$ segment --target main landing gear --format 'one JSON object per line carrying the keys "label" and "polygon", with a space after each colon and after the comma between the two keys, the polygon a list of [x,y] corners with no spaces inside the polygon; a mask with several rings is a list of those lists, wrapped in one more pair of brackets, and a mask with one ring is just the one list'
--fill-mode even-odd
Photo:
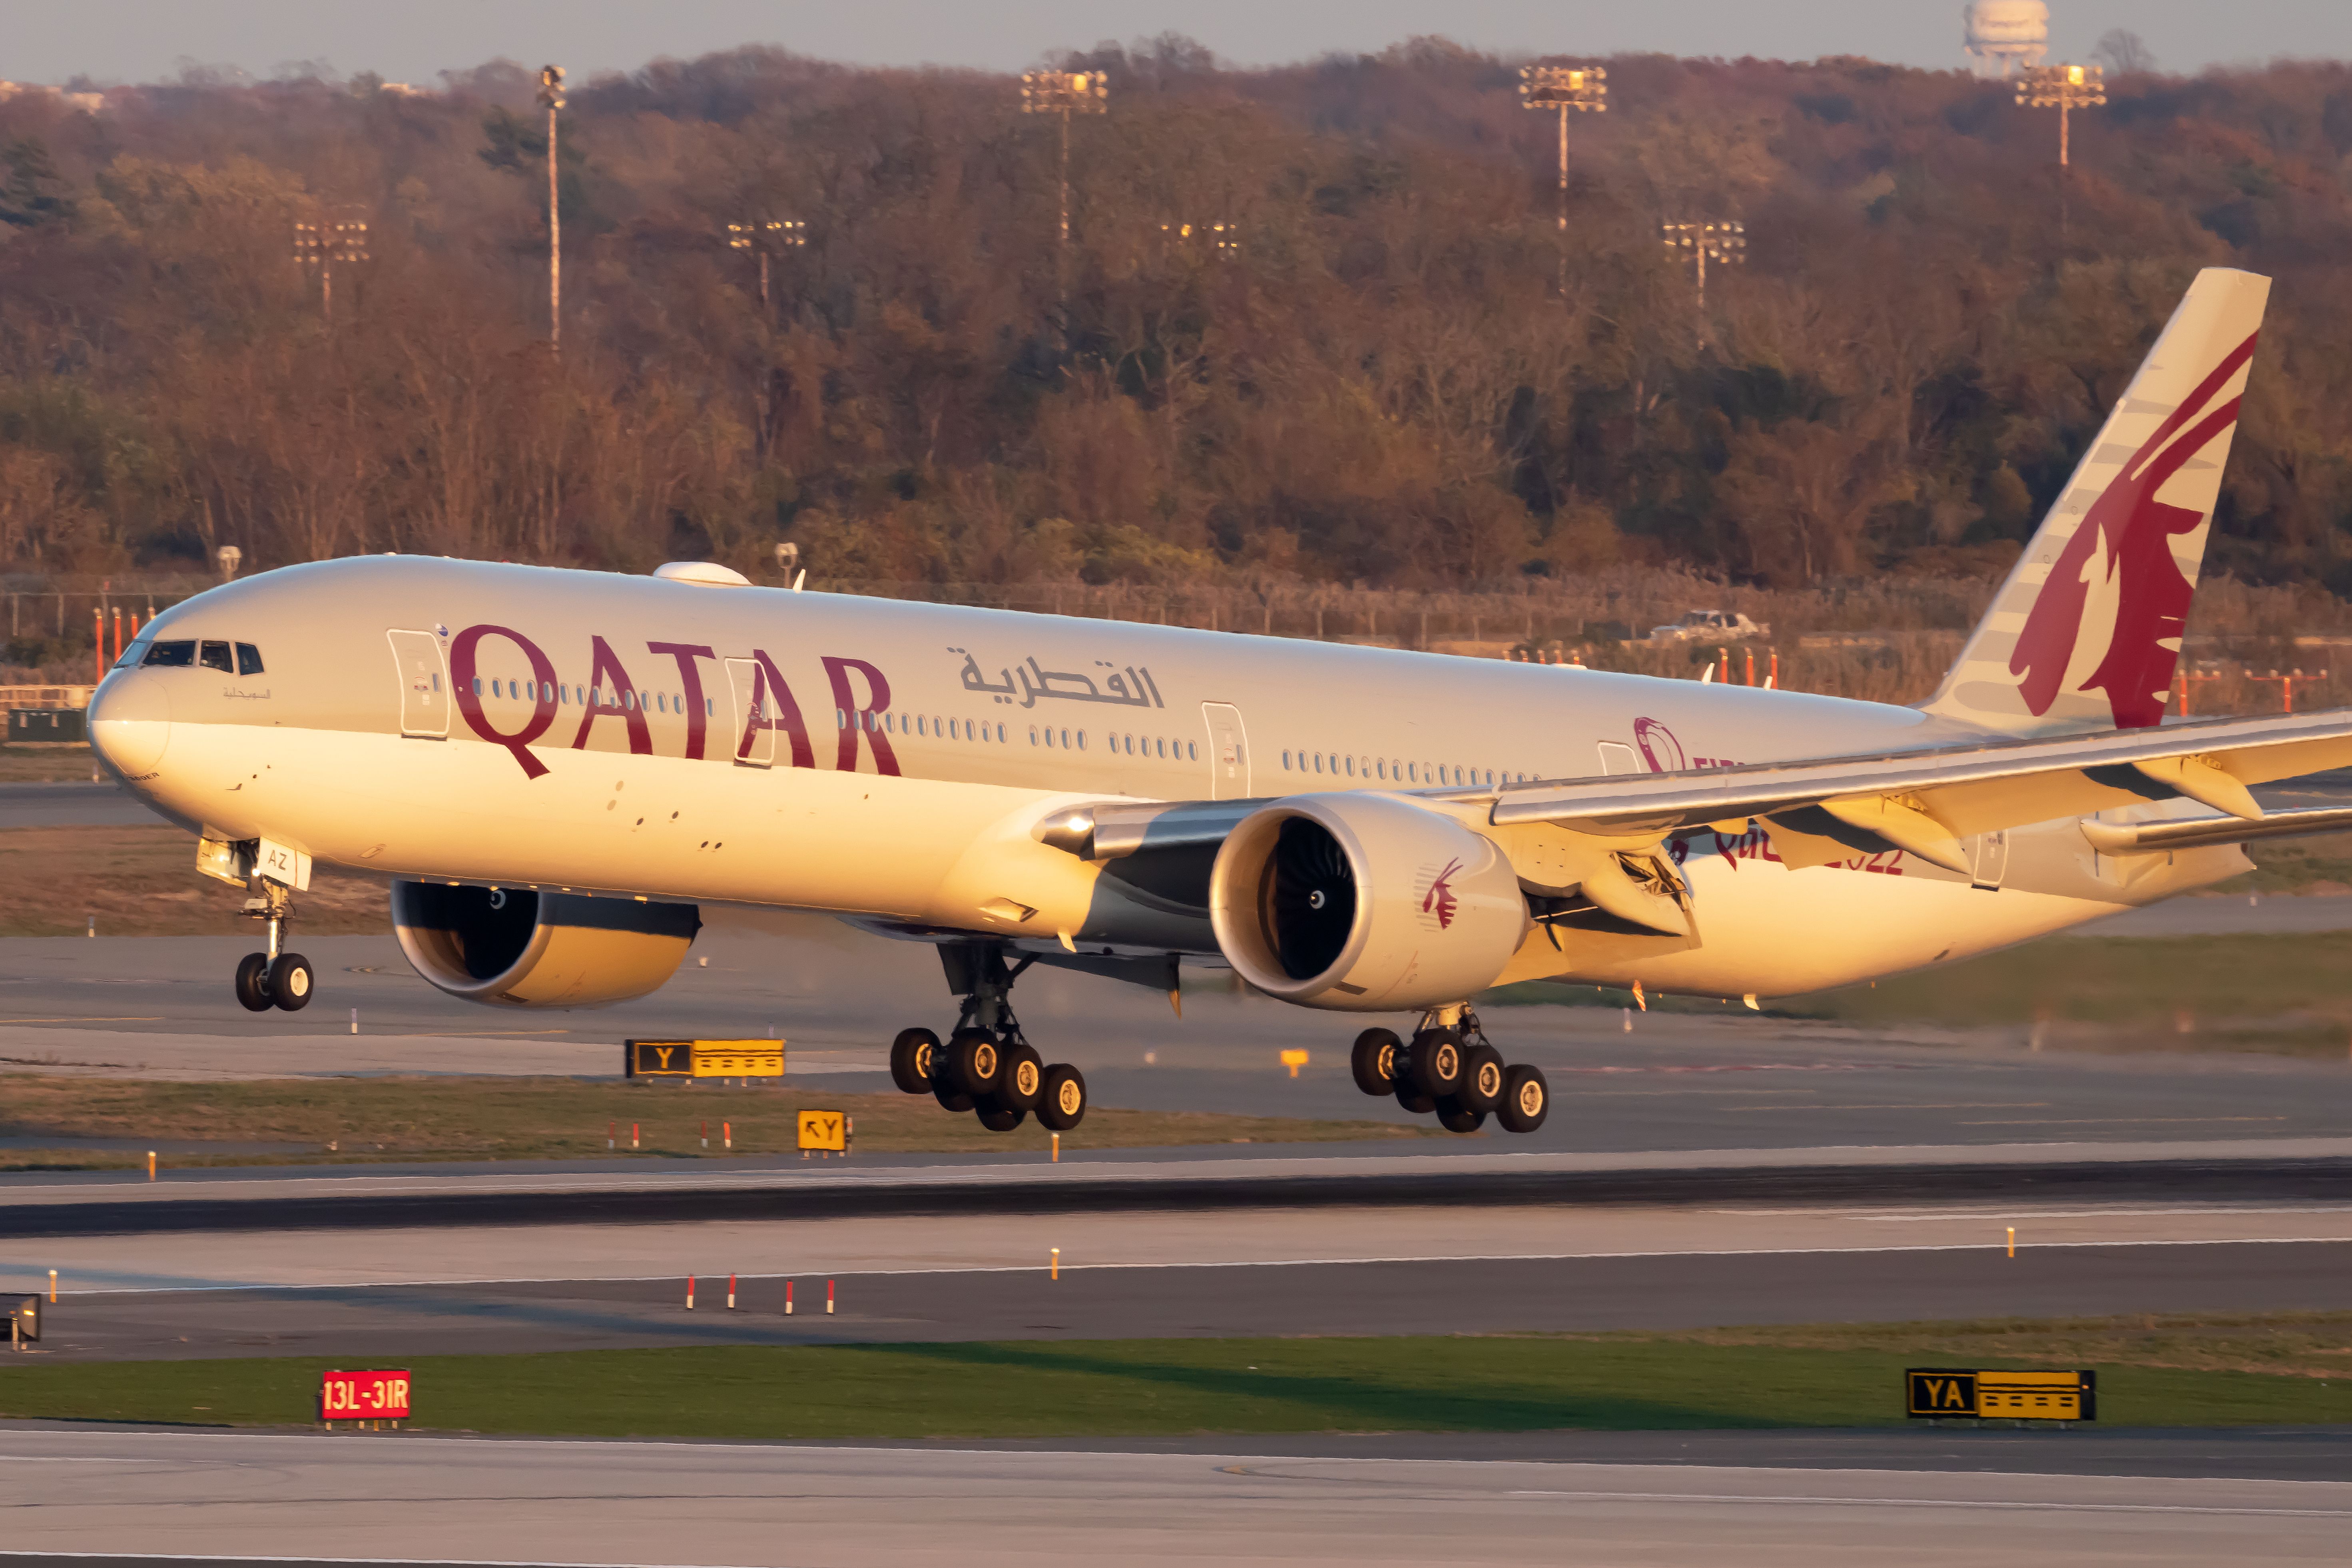
{"label": "main landing gear", "polygon": [[1442,1126],[1459,1134],[1478,1131],[1490,1112],[1507,1131],[1529,1133],[1543,1124],[1549,1110],[1549,1087],[1539,1069],[1527,1064],[1507,1065],[1487,1040],[1475,1013],[1464,1005],[1427,1012],[1409,1045],[1385,1027],[1369,1029],[1357,1037],[1350,1062],[1358,1088],[1370,1096],[1393,1095],[1406,1110],[1420,1114],[1434,1111]]}
{"label": "main landing gear", "polygon": [[283,941],[293,919],[291,893],[285,886],[265,879],[260,882],[262,897],[247,900],[243,915],[267,922],[267,952],[249,953],[238,964],[233,983],[236,998],[248,1011],[266,1011],[273,1006],[289,1011],[298,1011],[310,1003],[316,988],[315,972],[307,957],[283,950]]}
{"label": "main landing gear", "polygon": [[946,1045],[931,1030],[917,1027],[901,1031],[892,1044],[889,1060],[894,1083],[905,1093],[933,1095],[943,1108],[955,1112],[972,1111],[990,1131],[1011,1131],[1034,1111],[1040,1124],[1053,1131],[1070,1131],[1082,1121],[1087,1105],[1085,1081],[1077,1069],[1066,1064],[1046,1065],[1025,1039],[1008,1003],[1013,984],[1034,959],[1008,966],[1003,943],[943,944],[940,950],[950,989],[964,996],[958,1022]]}

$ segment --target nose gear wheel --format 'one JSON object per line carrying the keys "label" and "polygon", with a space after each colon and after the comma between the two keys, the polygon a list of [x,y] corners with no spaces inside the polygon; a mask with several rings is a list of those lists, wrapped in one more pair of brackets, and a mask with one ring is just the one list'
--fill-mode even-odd
{"label": "nose gear wheel", "polygon": [[257,1013],[274,1007],[288,1011],[301,1010],[314,998],[316,988],[316,970],[303,955],[284,950],[284,942],[295,916],[290,889],[266,879],[256,879],[259,895],[247,900],[242,915],[266,922],[267,951],[247,954],[239,963],[234,975],[233,989],[239,1005]]}

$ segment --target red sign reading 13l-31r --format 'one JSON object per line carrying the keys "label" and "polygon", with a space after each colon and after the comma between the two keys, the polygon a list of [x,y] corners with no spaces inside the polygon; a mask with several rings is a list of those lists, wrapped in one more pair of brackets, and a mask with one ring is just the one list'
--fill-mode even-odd
{"label": "red sign reading 13l-31r", "polygon": [[325,1421],[343,1420],[406,1419],[410,1417],[411,1377],[407,1370],[369,1370],[323,1372],[320,1395],[320,1419]]}

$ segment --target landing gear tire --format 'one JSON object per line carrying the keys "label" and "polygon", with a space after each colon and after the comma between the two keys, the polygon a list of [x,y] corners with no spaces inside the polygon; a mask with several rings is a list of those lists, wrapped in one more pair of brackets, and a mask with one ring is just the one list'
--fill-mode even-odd
{"label": "landing gear tire", "polygon": [[1436,1102],[1438,1121],[1446,1130],[1456,1133],[1466,1134],[1477,1131],[1486,1118],[1483,1111],[1471,1110],[1465,1106],[1459,1096],[1449,1096]]}
{"label": "landing gear tire", "polygon": [[889,1063],[893,1081],[901,1091],[913,1096],[932,1092],[940,1042],[933,1032],[920,1027],[902,1030],[891,1043]]}
{"label": "landing gear tire", "polygon": [[1359,1036],[1351,1050],[1351,1068],[1356,1086],[1366,1095],[1379,1097],[1393,1093],[1396,1088],[1398,1058],[1403,1044],[1396,1034],[1385,1028],[1368,1029]]}
{"label": "landing gear tire", "polygon": [[1053,1132],[1067,1131],[1076,1127],[1083,1119],[1088,1104],[1084,1079],[1077,1069],[1067,1064],[1056,1064],[1045,1068],[1035,1111],[1040,1124]]}
{"label": "landing gear tire", "polygon": [[1441,1027],[1423,1030],[1416,1035],[1412,1047],[1410,1079],[1416,1089],[1433,1100],[1457,1093],[1462,1084],[1465,1068],[1463,1045],[1457,1030]]}
{"label": "landing gear tire", "polygon": [[944,1110],[957,1113],[968,1112],[975,1109],[976,1100],[974,1096],[950,1088],[943,1078],[935,1081],[932,1091],[937,1101]]}
{"label": "landing gear tire", "polygon": [[268,965],[268,991],[270,1000],[280,1009],[291,1012],[302,1009],[310,1002],[316,988],[315,973],[308,959],[299,953],[282,953]]}
{"label": "landing gear tire", "polygon": [[1045,1065],[1035,1050],[1024,1043],[1016,1043],[1003,1051],[996,1087],[992,1097],[999,1105],[1024,1113],[1037,1105],[1044,1090]]}
{"label": "landing gear tire", "polygon": [[1419,1092],[1409,1080],[1401,1079],[1393,1091],[1400,1107],[1409,1113],[1417,1115],[1429,1113],[1436,1108],[1433,1098]]}
{"label": "landing gear tire", "polygon": [[984,1128],[993,1132],[1003,1132],[1014,1130],[1026,1119],[1026,1111],[1021,1108],[1003,1105],[999,1095],[991,1094],[975,1100],[975,1108],[979,1120]]}
{"label": "landing gear tire", "polygon": [[1507,1069],[1498,1051],[1489,1045],[1480,1044],[1471,1047],[1465,1055],[1461,1084],[1454,1096],[1464,1110],[1482,1114],[1496,1110],[1501,1103]]}
{"label": "landing gear tire", "polygon": [[1003,1064],[1003,1051],[992,1035],[977,1030],[959,1031],[948,1045],[948,1071],[944,1078],[963,1092],[978,1098],[995,1089]]}
{"label": "landing gear tire", "polygon": [[1503,1095],[1496,1109],[1497,1119],[1506,1130],[1514,1133],[1532,1132],[1543,1124],[1549,1110],[1549,1087],[1540,1070],[1525,1063],[1508,1068],[1505,1073]]}
{"label": "landing gear tire", "polygon": [[274,1005],[268,990],[269,957],[264,952],[255,952],[247,955],[240,962],[236,972],[234,988],[237,1001],[247,1010],[257,1012],[268,1011]]}

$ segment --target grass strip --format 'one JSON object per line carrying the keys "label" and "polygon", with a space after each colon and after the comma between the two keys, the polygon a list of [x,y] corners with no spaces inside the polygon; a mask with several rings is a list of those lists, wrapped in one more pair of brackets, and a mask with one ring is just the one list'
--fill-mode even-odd
{"label": "grass strip", "polygon": [[[0,936],[84,936],[93,917],[99,936],[205,935],[261,935],[257,923],[241,916],[246,890],[203,877],[195,870],[196,838],[179,828],[159,823],[153,826],[25,827],[0,830],[0,876],[15,888],[38,889],[38,895],[0,902]],[[305,934],[374,934],[389,931],[388,895],[381,883],[322,868],[299,902]]]}
{"label": "grass strip", "polygon": [[[2015,1027],[2021,1035],[2038,1023],[2055,1023],[2069,1047],[2101,1046],[2142,1050],[2242,1051],[2345,1059],[2352,1044],[2352,996],[2339,978],[2352,961],[2352,931],[2168,938],[2050,938],[1991,954],[1891,977],[1874,984],[1775,999],[1765,1006],[1770,1016],[1874,1026],[1930,1023],[1948,1027]],[[1495,1004],[1631,1005],[1631,994],[1550,982],[1529,982],[1507,987],[1484,1000]],[[1650,997],[1652,1010],[1723,1016],[1726,1007],[1711,999]]]}
{"label": "grass strip", "polygon": [[[171,1165],[635,1157],[647,1160],[723,1159],[730,1126],[735,1155],[774,1154],[797,1148],[797,1111],[803,1108],[842,1110],[854,1118],[856,1152],[1044,1152],[1049,1136],[1032,1118],[1010,1133],[990,1133],[972,1116],[946,1113],[930,1099],[896,1093],[845,1093],[793,1082],[755,1089],[681,1088],[677,1083],[545,1078],[334,1078],[198,1083],[18,1073],[0,1075],[0,1135],[21,1138],[206,1140],[231,1145],[299,1145],[299,1152],[173,1154]],[[1062,1141],[1065,1151],[1232,1142],[1304,1142],[1449,1135],[1418,1123],[1150,1111],[1097,1107]],[[144,1163],[143,1152],[26,1148],[0,1151],[0,1169],[125,1168]]]}
{"label": "grass strip", "polygon": [[[1082,1436],[1363,1431],[1639,1430],[1903,1425],[1901,1373],[1907,1365],[2078,1366],[2082,1361],[2035,1354],[2031,1335],[1957,1336],[1928,1324],[1869,1331],[1811,1330],[1843,1345],[1724,1342],[1710,1336],[1610,1335],[1100,1341],[666,1349],[413,1359],[420,1426],[473,1432],[578,1436],[772,1438]],[[12,1417],[218,1425],[293,1425],[312,1419],[319,1372],[356,1361],[287,1358],[0,1367],[0,1414]],[[2101,1423],[2126,1426],[2209,1426],[2352,1422],[2352,1382],[2265,1371],[2099,1362]],[[1991,1339],[2005,1340],[2005,1354],[1984,1354]]]}

